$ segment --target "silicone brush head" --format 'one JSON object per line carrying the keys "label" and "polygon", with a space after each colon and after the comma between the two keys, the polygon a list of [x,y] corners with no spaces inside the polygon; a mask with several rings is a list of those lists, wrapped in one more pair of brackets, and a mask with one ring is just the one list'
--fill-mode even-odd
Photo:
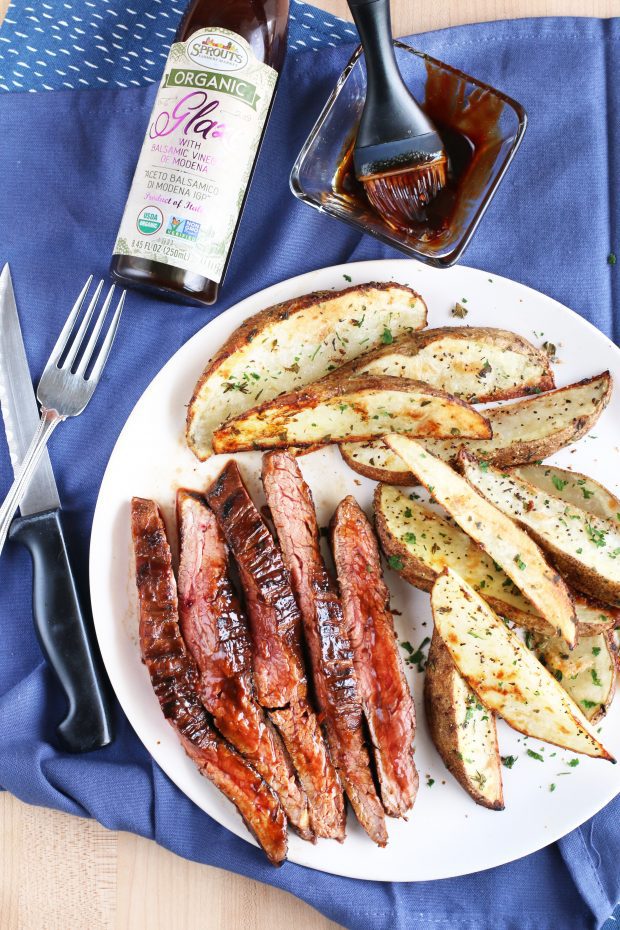
{"label": "silicone brush head", "polygon": [[356,177],[364,186],[371,205],[393,226],[403,230],[424,220],[424,208],[446,184],[448,159],[441,139],[432,123],[421,109],[404,83],[396,62],[390,24],[389,0],[348,0],[364,49],[367,74],[367,91],[353,155]]}
{"label": "silicone brush head", "polygon": [[363,183],[368,200],[376,211],[394,228],[407,232],[413,226],[424,221],[427,206],[447,184],[448,159],[439,136],[433,131],[416,138],[396,141],[354,149],[354,163],[357,178]]}

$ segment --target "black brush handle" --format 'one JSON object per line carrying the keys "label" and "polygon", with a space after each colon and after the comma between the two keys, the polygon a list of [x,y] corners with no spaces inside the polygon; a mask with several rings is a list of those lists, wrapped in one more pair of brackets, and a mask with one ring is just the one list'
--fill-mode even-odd
{"label": "black brush handle", "polygon": [[25,545],[31,553],[33,564],[33,612],[36,629],[44,655],[60,681],[68,702],[68,712],[56,731],[65,748],[72,752],[85,752],[103,747],[112,741],[111,717],[105,680],[94,636],[81,607],[64,537],[59,509],[14,519],[9,534],[10,538]]}
{"label": "black brush handle", "polygon": [[363,46],[367,70],[367,94],[356,143],[358,148],[377,145],[392,140],[419,136],[435,130],[421,110],[404,83],[397,64],[393,43],[389,0],[347,0]]}

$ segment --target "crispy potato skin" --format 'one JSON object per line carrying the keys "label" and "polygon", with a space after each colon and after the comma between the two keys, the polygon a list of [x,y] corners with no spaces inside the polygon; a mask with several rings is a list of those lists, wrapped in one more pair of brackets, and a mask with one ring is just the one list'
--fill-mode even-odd
{"label": "crispy potato skin", "polygon": [[[488,451],[484,456],[485,461],[499,468],[505,468],[530,464],[549,457],[564,447],[581,439],[595,424],[611,399],[612,381],[609,371],[553,391],[555,397],[572,390],[593,384],[602,383],[603,391],[591,415],[568,419],[565,427],[550,434],[543,434],[537,439],[512,442],[502,448]],[[343,444],[339,449],[346,463],[357,473],[374,480],[399,486],[416,485],[415,476],[407,469],[376,466],[356,460],[347,445]],[[550,395],[536,395],[524,399],[504,408],[487,408],[485,412],[494,430],[497,411],[505,410],[534,412],[541,399]],[[450,447],[441,457],[454,464],[459,450],[459,443],[451,442]]]}
{"label": "crispy potato skin", "polygon": [[[431,602],[435,627],[449,651],[461,675],[483,704],[500,715],[512,728],[524,734],[586,755],[615,763],[615,759],[599,741],[593,728],[557,681],[471,587],[455,572],[445,568],[433,588]],[[475,638],[466,634],[471,628],[476,634]]]}
{"label": "crispy potato skin", "polygon": [[[543,529],[542,521],[532,526],[529,511],[522,513],[519,508],[524,500],[529,501],[532,511],[538,513],[543,504],[564,507],[562,500],[540,489],[514,474],[508,473],[508,480],[517,483],[517,488],[509,498],[504,492],[501,496],[501,508],[516,524],[520,525],[537,544],[543,549],[557,569],[576,589],[588,597],[600,600],[615,607],[620,607],[620,576],[612,577],[612,572],[606,575],[587,563],[585,556],[579,557],[579,551],[570,552],[567,543],[563,546],[556,542],[557,523],[558,517],[552,510],[549,514],[547,526]],[[478,486],[475,475],[480,474],[478,459],[461,449],[458,459],[459,470],[489,501],[493,495]],[[596,519],[596,527],[607,527],[610,535],[614,533],[618,542],[618,526],[610,521],[589,516],[590,523]],[[496,476],[500,481],[504,477],[500,471],[487,468],[486,473],[489,477]],[[580,512],[573,504],[573,514]]]}
{"label": "crispy potato skin", "polygon": [[[390,527],[383,507],[383,489],[390,489],[392,485],[378,484],[375,490],[374,499],[374,514],[375,524],[382,548],[387,558],[396,557],[400,563],[399,574],[414,587],[429,593],[439,573],[412,553],[405,543],[396,536]],[[577,621],[576,628],[578,637],[595,635],[607,631],[611,631],[620,625],[620,611],[579,594],[568,587],[575,606]],[[478,591],[497,614],[513,622],[519,626],[544,636],[549,636],[555,633],[553,627],[540,615],[528,610],[523,610],[508,601],[490,595],[485,591]]]}
{"label": "crispy potato skin", "polygon": [[620,513],[620,499],[598,482],[583,474],[547,464],[534,464],[515,469],[514,474],[538,488],[564,500],[595,516],[616,522]]}
{"label": "crispy potato skin", "polygon": [[386,437],[386,442],[416,473],[420,481],[446,510],[463,531],[487,552],[490,557],[499,564],[511,580],[546,619],[553,624],[571,646],[576,636],[574,606],[568,590],[560,575],[547,563],[542,552],[533,539],[500,509],[485,498],[461,475],[444,462],[427,451],[426,446],[409,438],[393,434]]}
{"label": "crispy potato skin", "polygon": [[547,669],[551,671],[588,720],[593,723],[604,717],[614,698],[617,674],[617,659],[613,631],[605,631],[600,634],[580,638],[574,650],[569,652],[565,648],[563,643],[554,638],[535,637],[531,648]]}
{"label": "crispy potato skin", "polygon": [[426,718],[432,740],[446,767],[477,804],[500,812],[504,807],[501,773],[501,764],[497,739],[495,714],[488,712],[488,734],[490,738],[489,750],[483,758],[481,768],[492,768],[498,783],[498,791],[493,791],[490,783],[488,793],[483,793],[467,772],[460,749],[460,730],[467,711],[465,703],[457,695],[455,689],[456,678],[460,677],[449,652],[438,633],[434,630],[429,651],[424,684],[424,699]]}
{"label": "crispy potato skin", "polygon": [[[358,432],[352,436],[349,432],[342,436],[332,429],[329,440],[335,443],[352,439],[361,439],[377,435],[377,421],[366,413],[365,403],[375,402],[377,395],[392,395],[396,393],[410,396],[413,404],[416,399],[423,398],[418,408],[422,408],[431,397],[442,403],[436,408],[436,420],[422,424],[417,435],[432,435],[437,437],[450,435],[457,417],[461,434],[483,439],[491,438],[491,429],[485,416],[476,411],[467,403],[423,382],[389,376],[363,375],[344,379],[334,376],[322,380],[254,407],[227,422],[213,434],[213,448],[216,453],[246,451],[261,448],[287,448],[292,444],[297,447],[315,447],[320,444],[318,436],[286,436],[287,422],[297,413],[313,411],[319,420],[320,405],[328,405],[337,399],[355,414]],[[416,435],[416,420],[412,416],[409,435]],[[394,423],[390,420],[390,430],[395,431]],[[441,422],[445,410],[445,423]]]}
{"label": "crispy potato skin", "polygon": [[[343,375],[380,371],[382,360],[394,355],[414,357],[428,347],[447,338],[464,343],[478,342],[491,353],[511,351],[523,356],[524,363],[528,362],[539,369],[538,377],[524,383],[507,384],[502,387],[497,386],[485,390],[485,381],[481,378],[476,379],[475,390],[464,394],[449,385],[449,373],[446,372],[446,383],[439,383],[435,385],[472,403],[481,403],[519,398],[534,393],[549,391],[556,387],[548,356],[519,335],[503,329],[487,327],[448,326],[428,329],[398,337],[389,345],[382,345],[348,362],[338,370],[338,374]],[[400,374],[400,372],[385,371],[386,374]]]}
{"label": "crispy potato skin", "polygon": [[[188,406],[186,424],[186,438],[189,448],[202,462],[213,454],[197,435],[197,424],[200,418],[200,408],[202,395],[209,381],[225,362],[249,344],[268,328],[275,324],[285,325],[288,321],[294,322],[295,317],[317,305],[337,300],[345,300],[351,296],[359,296],[371,302],[391,293],[401,292],[403,298],[416,302],[420,320],[416,326],[412,321],[412,328],[416,329],[426,327],[427,309],[423,298],[410,287],[394,282],[370,282],[360,285],[354,285],[338,291],[317,291],[268,307],[244,321],[231,335],[209,362],[198,380]],[[323,370],[318,376],[327,375],[329,370]]]}

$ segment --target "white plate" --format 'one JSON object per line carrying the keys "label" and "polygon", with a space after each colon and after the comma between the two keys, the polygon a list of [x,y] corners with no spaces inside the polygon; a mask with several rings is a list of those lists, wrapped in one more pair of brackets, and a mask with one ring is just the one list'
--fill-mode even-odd
{"label": "white plate", "polygon": [[[522,285],[467,267],[436,270],[408,260],[387,260],[336,266],[300,276],[251,296],[212,321],[184,345],[154,379],[133,410],[116,444],[102,483],[93,524],[90,555],[90,583],[96,629],[105,665],[122,707],[144,745],[167,774],[201,809],[246,841],[253,842],[232,805],[193,767],[161,712],[139,654],[135,589],[130,567],[129,500],[133,494],[157,499],[172,527],[174,494],[179,485],[202,489],[224,464],[223,455],[199,464],[185,446],[183,435],[186,406],[202,367],[234,329],[250,315],[274,303],[319,289],[342,288],[350,277],[354,283],[395,280],[419,290],[429,306],[429,326],[462,324],[449,313],[457,300],[469,310],[465,324],[507,327],[540,345],[546,339],[556,344],[561,363],[555,368],[559,387],[609,368],[620,385],[620,351],[600,332],[564,306]],[[506,810],[494,813],[476,805],[445,769],[427,734],[422,703],[422,673],[410,672],[418,714],[416,761],[422,779],[419,795],[409,822],[389,820],[390,845],[378,850],[349,814],[347,841],[342,845],[324,839],[313,846],[290,835],[289,860],[330,873],[365,879],[400,881],[439,879],[489,868],[539,850],[593,816],[620,791],[620,766],[580,756],[576,768],[566,764],[575,755],[522,737],[500,722],[499,739],[502,754],[519,756],[512,770],[503,768]],[[619,389],[593,432],[574,447],[554,457],[555,462],[583,471],[618,493],[620,393]],[[369,511],[374,483],[351,472],[333,447],[302,459],[302,468],[315,496],[320,525],[326,525],[338,501],[350,493]],[[403,613],[396,618],[399,637],[418,645],[430,632],[429,598],[388,571],[394,606]],[[602,738],[609,749],[620,758],[620,697],[602,724]],[[238,456],[251,493],[262,503],[259,481],[260,458],[255,452]],[[544,764],[527,755],[528,746],[546,757]]]}

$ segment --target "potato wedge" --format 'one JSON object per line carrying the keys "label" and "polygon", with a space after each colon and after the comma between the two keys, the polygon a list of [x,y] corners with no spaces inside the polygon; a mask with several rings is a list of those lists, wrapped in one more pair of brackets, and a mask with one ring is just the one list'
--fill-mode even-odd
{"label": "potato wedge", "polygon": [[471,453],[461,450],[458,460],[459,467],[472,486],[502,512],[519,523],[551,557],[558,568],[574,587],[588,595],[615,606],[620,606],[620,524],[604,520],[540,489],[511,473],[506,473],[478,461]]}
{"label": "potato wedge", "polygon": [[[484,411],[492,426],[493,438],[489,441],[429,440],[424,443],[433,454],[445,461],[454,461],[461,446],[500,468],[534,462],[547,457],[580,438],[592,428],[605,408],[611,395],[612,383],[608,371],[600,375],[557,390]],[[398,485],[409,485],[416,482],[414,477],[393,452],[376,442],[360,444],[347,443],[340,446],[341,454],[349,466],[358,473],[375,480]]]}
{"label": "potato wedge", "polygon": [[233,333],[207,365],[196,386],[188,408],[186,431],[188,445],[199,459],[206,460],[212,453],[212,433],[222,423],[255,405],[259,401],[266,401],[323,377],[339,366],[384,340],[420,329],[426,325],[427,309],[423,299],[407,286],[390,282],[358,285],[339,291],[315,292],[268,308],[249,318]]}
{"label": "potato wedge", "polygon": [[325,379],[256,407],[228,421],[213,433],[213,448],[216,453],[249,450],[312,446],[354,438],[371,438],[387,431],[419,436],[431,436],[457,434],[471,436],[487,436],[491,433],[485,417],[464,402],[418,381],[386,376],[365,375],[354,377]]}
{"label": "potato wedge", "polygon": [[578,507],[582,510],[620,525],[620,500],[601,484],[585,475],[544,463],[524,466],[514,469],[514,474],[540,489]]}
{"label": "potato wedge", "polygon": [[[393,486],[381,484],[376,487],[374,502],[375,523],[382,547],[392,566],[412,585],[429,593],[437,577],[447,567],[457,571],[487,602],[501,616],[532,632],[548,637],[555,635],[555,629],[534,607],[486,552],[458,527],[444,519],[428,507],[412,500],[405,494]],[[620,621],[620,612],[592,602],[570,590],[575,605],[577,637],[594,635],[600,632],[612,630]]]}
{"label": "potato wedge", "polygon": [[432,741],[449,771],[477,803],[493,810],[504,810],[500,757],[497,739],[495,714],[483,706],[457,670],[450,653],[438,633],[434,630],[428,655],[424,685],[425,712]]}
{"label": "potato wedge", "polygon": [[593,722],[604,716],[613,699],[616,682],[616,656],[612,644],[613,633],[608,632],[580,638],[573,650],[568,650],[565,643],[556,637],[548,638],[534,637],[531,647],[537,657],[558,681],[589,721]]}
{"label": "potato wedge", "polygon": [[558,682],[516,635],[510,630],[473,589],[456,573],[447,568],[435,583],[430,597],[435,627],[449,651],[459,672],[484,706],[498,714],[513,728],[529,736],[590,756],[615,761],[599,741],[591,725]]}
{"label": "potato wedge", "polygon": [[575,611],[570,595],[560,576],[548,564],[536,543],[506,515],[483,497],[463,478],[448,465],[429,453],[422,444],[406,437],[390,434],[384,440],[405,462],[417,478],[469,536],[482,547],[545,618],[555,631],[571,645],[575,642]]}
{"label": "potato wedge", "polygon": [[453,326],[430,329],[400,336],[392,344],[380,346],[348,363],[338,370],[339,375],[370,373],[403,377],[424,381],[439,389],[472,403],[504,400],[553,389],[555,385],[547,354],[536,348],[520,336],[505,330],[485,327],[459,327]]}

